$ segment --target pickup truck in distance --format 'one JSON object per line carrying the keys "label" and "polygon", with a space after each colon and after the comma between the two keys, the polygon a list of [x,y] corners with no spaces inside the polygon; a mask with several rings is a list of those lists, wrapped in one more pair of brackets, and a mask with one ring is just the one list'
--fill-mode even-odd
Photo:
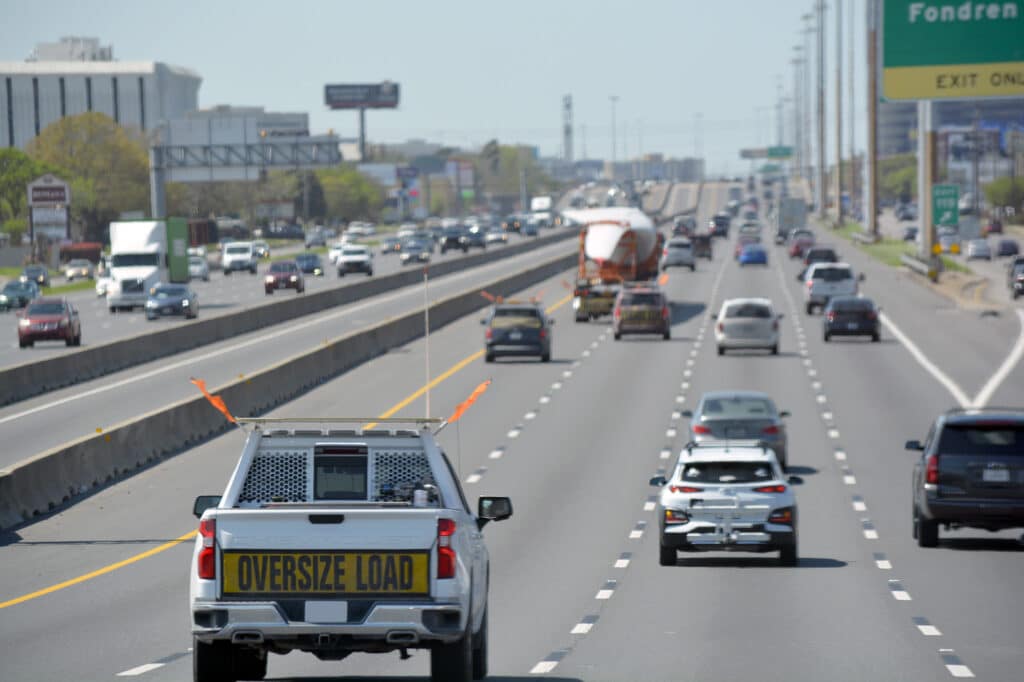
{"label": "pickup truck in distance", "polygon": [[[303,419],[238,419],[248,434],[241,457],[222,495],[197,497],[193,510],[200,521],[189,575],[194,681],[259,680],[266,676],[268,655],[306,651],[323,660],[340,660],[355,652],[379,653],[398,652],[406,659],[409,649],[429,649],[434,682],[462,682],[487,677],[489,557],[482,531],[487,522],[508,519],[513,511],[507,497],[480,497],[475,512],[469,508],[456,473],[428,428],[439,420]],[[381,422],[373,431],[343,428],[370,422]]]}

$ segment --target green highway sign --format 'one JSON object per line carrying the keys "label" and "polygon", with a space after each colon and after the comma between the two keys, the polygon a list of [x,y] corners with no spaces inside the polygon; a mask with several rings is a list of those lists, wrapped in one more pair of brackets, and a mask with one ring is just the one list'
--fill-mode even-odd
{"label": "green highway sign", "polygon": [[793,147],[789,146],[773,146],[767,148],[767,158],[772,159],[788,159],[792,157],[793,153]]}
{"label": "green highway sign", "polygon": [[957,227],[959,223],[959,186],[954,184],[934,184],[932,188],[932,212],[933,224],[937,225]]}
{"label": "green highway sign", "polygon": [[963,99],[1024,96],[1024,0],[1010,0],[981,2],[976,0],[882,0],[881,53],[882,97],[887,100]]}

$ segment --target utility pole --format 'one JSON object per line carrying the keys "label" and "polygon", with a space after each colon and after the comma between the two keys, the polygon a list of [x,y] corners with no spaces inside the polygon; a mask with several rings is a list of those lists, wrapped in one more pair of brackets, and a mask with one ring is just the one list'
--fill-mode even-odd
{"label": "utility pole", "polygon": [[930,259],[932,255],[932,246],[935,242],[935,228],[931,197],[933,177],[934,135],[933,104],[932,100],[919,100],[917,104],[918,114],[918,213],[921,223],[920,228],[923,238],[920,242],[921,248],[918,255],[923,259]]}
{"label": "utility pole", "polygon": [[[802,178],[804,165],[803,134],[801,122],[804,105],[801,83],[802,78],[801,69],[805,61],[801,56],[792,58],[791,63],[794,67],[794,105],[793,110],[794,146],[797,176]],[[795,54],[799,55],[803,49],[797,44],[793,49]]]}
{"label": "utility pole", "polygon": [[[848,47],[847,59],[848,67],[847,82],[848,116],[847,121],[848,137],[848,156],[850,165],[849,172],[849,192],[852,208],[858,195],[858,173],[856,161],[855,140],[856,123],[855,108],[855,86],[856,66],[854,53],[856,0],[849,0],[848,33],[847,43]],[[858,201],[856,205],[862,205]]]}
{"label": "utility pole", "polygon": [[776,146],[782,146],[784,138],[783,125],[783,94],[782,77],[777,74],[776,79],[777,100],[776,107]]}
{"label": "utility pole", "polygon": [[804,142],[805,146],[803,156],[805,165],[801,170],[801,174],[813,187],[814,183],[812,168],[813,168],[813,129],[811,124],[812,118],[812,100],[811,75],[813,59],[811,50],[810,37],[814,30],[812,22],[815,14],[807,13],[802,16],[805,26],[803,30],[804,44],[803,52],[804,58],[803,77],[804,109],[802,113],[802,125]]}
{"label": "utility pole", "polygon": [[818,64],[817,69],[817,167],[816,198],[818,218],[825,221],[827,215],[827,174],[825,149],[826,145],[825,115],[825,21],[826,9],[823,0],[817,0],[815,8],[817,13],[816,19],[817,55]]}
{"label": "utility pole", "polygon": [[616,105],[619,97],[614,94],[609,97],[611,105],[611,158],[613,166],[613,177],[614,175],[614,165],[617,159],[616,130]]}
{"label": "utility pole", "polygon": [[843,227],[844,221],[842,200],[843,182],[842,151],[842,49],[843,21],[842,0],[834,0],[835,4],[836,28],[835,99],[835,154],[836,158],[835,183],[835,194],[837,227]]}
{"label": "utility pole", "polygon": [[[865,207],[868,233],[877,239],[878,235],[878,189],[877,144],[878,92],[878,78],[877,31],[880,20],[879,13],[880,9],[879,0],[866,0],[867,19],[866,23],[868,61],[867,66],[867,143],[865,154],[867,185],[865,189]],[[922,226],[921,233],[927,232]]]}

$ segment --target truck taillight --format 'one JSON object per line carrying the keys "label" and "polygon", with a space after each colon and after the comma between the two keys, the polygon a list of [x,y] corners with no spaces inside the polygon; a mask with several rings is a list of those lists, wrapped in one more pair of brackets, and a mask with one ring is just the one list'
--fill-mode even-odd
{"label": "truck taillight", "polygon": [[812,279],[808,279],[806,282],[806,287],[809,289],[811,289],[813,285],[813,281]]}
{"label": "truck taillight", "polygon": [[542,340],[546,339],[547,335],[547,330],[543,328],[542,327],[539,331],[539,338]]}
{"label": "truck taillight", "polygon": [[437,525],[437,541],[438,545],[437,556],[437,578],[442,579],[450,579],[455,577],[456,569],[456,551],[451,545],[451,539],[455,532],[456,524],[454,520],[445,518],[440,518]]}
{"label": "truck taillight", "polygon": [[693,434],[702,434],[706,435],[711,433],[711,429],[704,425],[696,425],[692,427]]}
{"label": "truck taillight", "polygon": [[493,338],[493,331],[492,329],[488,327],[485,331],[485,338],[489,340]]}
{"label": "truck taillight", "polygon": [[835,321],[836,317],[836,316],[835,312],[829,312],[826,317],[827,317],[827,320],[831,322]]}
{"label": "truck taillight", "polygon": [[724,332],[724,323],[720,322],[717,325],[717,330],[720,332]]}
{"label": "truck taillight", "polygon": [[670,491],[674,493],[698,493],[703,491],[703,488],[695,487],[691,486],[675,485],[670,485]]}
{"label": "truck taillight", "polygon": [[215,519],[202,519],[199,525],[199,534],[202,539],[202,546],[198,555],[197,566],[198,577],[201,579],[209,579],[211,580],[216,578],[216,563],[215,546],[216,524]]}
{"label": "truck taillight", "polygon": [[925,482],[929,484],[939,484],[939,470],[938,466],[939,462],[939,458],[937,454],[932,454],[927,457],[926,461]]}
{"label": "truck taillight", "polygon": [[663,320],[664,319],[669,319],[670,314],[669,307],[664,305],[661,312]]}

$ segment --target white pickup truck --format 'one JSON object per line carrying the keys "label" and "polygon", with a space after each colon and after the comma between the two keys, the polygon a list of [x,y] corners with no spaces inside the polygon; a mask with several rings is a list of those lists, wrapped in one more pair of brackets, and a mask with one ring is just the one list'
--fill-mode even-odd
{"label": "white pickup truck", "polygon": [[[475,511],[470,509],[453,468],[429,429],[437,420],[303,419],[238,419],[248,433],[243,452],[222,496],[197,497],[193,510],[200,520],[190,571],[190,607],[195,681],[264,679],[269,653],[310,652],[322,660],[340,660],[355,652],[384,653],[397,651],[406,659],[409,649],[429,649],[434,682],[462,682],[487,677],[489,555],[481,532],[487,522],[508,519],[513,511],[508,497],[480,497]],[[374,431],[344,428],[372,421],[382,422]]]}

